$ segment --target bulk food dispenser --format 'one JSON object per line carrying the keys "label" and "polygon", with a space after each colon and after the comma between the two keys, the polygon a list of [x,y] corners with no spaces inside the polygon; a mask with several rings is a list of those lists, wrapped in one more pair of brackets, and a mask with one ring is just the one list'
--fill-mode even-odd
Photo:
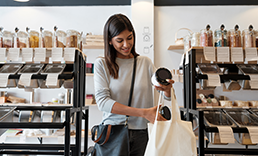
{"label": "bulk food dispenser", "polygon": [[250,24],[249,28],[242,31],[243,43],[243,47],[245,48],[252,47],[256,47],[256,43],[255,32],[253,29],[253,26],[251,25]]}
{"label": "bulk food dispenser", "polygon": [[229,42],[228,46],[231,47],[239,47],[243,46],[241,44],[241,31],[239,30],[239,26],[237,25],[233,28],[235,29],[230,29],[228,33],[228,44]]}
{"label": "bulk food dispenser", "polygon": [[206,47],[211,46],[212,48],[213,44],[213,33],[211,29],[210,31],[210,25],[208,25],[207,24],[206,29],[202,29],[200,32],[200,46],[202,47]]}
{"label": "bulk food dispenser", "polygon": [[224,47],[228,46],[227,39],[227,30],[225,30],[225,26],[222,24],[220,27],[220,29],[215,30],[214,35],[214,39],[215,45],[214,43],[215,47]]}

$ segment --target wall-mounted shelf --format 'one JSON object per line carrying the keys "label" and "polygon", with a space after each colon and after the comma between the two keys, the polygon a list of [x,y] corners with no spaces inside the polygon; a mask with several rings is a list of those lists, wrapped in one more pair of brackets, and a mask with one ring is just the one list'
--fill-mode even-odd
{"label": "wall-mounted shelf", "polygon": [[84,44],[83,47],[83,49],[104,49],[104,45],[88,45]]}
{"label": "wall-mounted shelf", "polygon": [[184,49],[184,45],[170,45],[168,48],[168,50],[183,50]]}
{"label": "wall-mounted shelf", "polygon": [[86,76],[94,76],[94,73],[86,73]]}

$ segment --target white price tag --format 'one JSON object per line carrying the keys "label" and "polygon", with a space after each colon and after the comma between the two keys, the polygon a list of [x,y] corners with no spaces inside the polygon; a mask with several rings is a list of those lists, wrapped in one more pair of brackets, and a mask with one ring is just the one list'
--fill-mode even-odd
{"label": "white price tag", "polygon": [[0,48],[0,62],[5,62],[6,60],[5,61],[6,53],[6,48]]}
{"label": "white price tag", "polygon": [[241,47],[232,47],[231,50],[231,61],[234,62],[243,62],[244,61],[243,58],[244,58],[243,55],[243,48]]}
{"label": "white price tag", "polygon": [[216,74],[207,74],[208,78],[208,86],[221,86],[220,75]]}
{"label": "white price tag", "polygon": [[74,62],[75,52],[75,48],[64,48],[64,59],[65,61],[69,61]]}
{"label": "white price tag", "polygon": [[257,49],[255,48],[245,48],[245,55],[246,61],[249,61],[256,57],[257,57]]}
{"label": "white price tag", "polygon": [[249,78],[250,76],[250,81],[249,82],[252,89],[258,89],[258,75],[251,75],[250,73]]}
{"label": "white price tag", "polygon": [[217,62],[230,62],[229,47],[217,47]]}
{"label": "white price tag", "polygon": [[18,61],[19,59],[20,48],[9,48],[7,59],[8,60],[14,61]]}
{"label": "white price tag", "polygon": [[215,47],[204,47],[204,54],[205,60],[210,61],[216,61],[215,55],[216,57],[215,52]]}
{"label": "white price tag", "polygon": [[253,144],[257,144],[258,142],[258,128],[254,126],[254,127],[249,126],[245,127],[247,128],[249,132],[250,138]]}
{"label": "white price tag", "polygon": [[62,61],[63,48],[52,48],[52,62],[55,61]]}
{"label": "white price tag", "polygon": [[22,51],[22,61],[27,62],[32,62],[33,54],[33,48],[23,48]]}
{"label": "white price tag", "polygon": [[30,86],[31,84],[31,78],[32,74],[21,74],[19,80],[18,84],[24,86]]}
{"label": "white price tag", "polygon": [[220,139],[221,143],[235,143],[235,141],[232,128],[229,126],[218,126],[217,129],[218,127]]}
{"label": "white price tag", "polygon": [[5,87],[3,88],[7,87],[8,82],[9,74],[0,74],[0,87]]}
{"label": "white price tag", "polygon": [[46,60],[46,48],[35,48],[35,52],[34,61],[37,62],[45,62]]}
{"label": "white price tag", "polygon": [[58,78],[59,74],[49,74],[47,75],[46,84],[48,86],[57,86],[58,84]]}

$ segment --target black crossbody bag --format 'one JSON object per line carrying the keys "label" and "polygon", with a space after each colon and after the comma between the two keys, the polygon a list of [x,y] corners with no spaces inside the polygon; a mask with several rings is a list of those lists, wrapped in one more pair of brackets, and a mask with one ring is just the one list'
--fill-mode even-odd
{"label": "black crossbody bag", "polygon": [[[126,116],[126,120],[125,124],[121,125],[106,125],[102,124],[94,126],[91,130],[92,138],[92,139],[95,143],[95,144],[94,148],[90,152],[89,156],[128,156],[130,155],[129,140],[129,134],[127,122],[129,116]],[[137,60],[135,56],[134,59],[134,64],[132,78],[130,93],[128,102],[128,106],[131,106],[131,103],[133,92],[135,77],[136,64]],[[97,138],[94,137],[97,132]]]}

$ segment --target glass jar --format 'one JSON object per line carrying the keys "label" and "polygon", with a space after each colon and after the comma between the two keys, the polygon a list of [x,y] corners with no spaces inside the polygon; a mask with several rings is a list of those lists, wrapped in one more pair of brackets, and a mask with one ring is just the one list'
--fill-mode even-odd
{"label": "glass jar", "polygon": [[220,29],[215,30],[214,34],[215,42],[215,47],[226,47],[228,45],[227,40],[227,32],[224,28],[226,27],[223,25],[221,25]]}
{"label": "glass jar", "polygon": [[29,39],[30,48],[38,48],[39,46],[39,33],[37,31],[33,31],[33,30],[29,32],[29,36],[30,34]]}
{"label": "glass jar", "polygon": [[206,29],[202,29],[200,32],[200,46],[205,47],[209,46],[213,46],[213,33],[211,29],[210,31],[210,25],[208,25],[207,24]]}
{"label": "glass jar", "polygon": [[3,46],[3,31],[2,33],[3,28],[1,26],[0,28],[0,48],[4,47]]}
{"label": "glass jar", "polygon": [[257,30],[253,32],[255,33],[255,39],[256,47],[258,47],[258,30]]}
{"label": "glass jar", "polygon": [[74,30],[67,30],[66,34],[67,32],[66,43],[66,47],[76,47],[77,49],[78,44],[78,40],[79,32]]}
{"label": "glass jar", "polygon": [[184,37],[184,52],[189,51],[189,50],[191,47],[191,37],[192,36],[188,35]]}
{"label": "glass jar", "polygon": [[198,32],[196,32],[192,34],[191,43],[192,48],[194,46],[200,46],[200,33]]}
{"label": "glass jar", "polygon": [[26,48],[28,45],[28,34],[27,33],[23,31],[19,31],[17,35],[18,41],[18,48]]}
{"label": "glass jar", "polygon": [[3,34],[3,47],[6,48],[13,48],[13,36],[12,32],[8,31],[4,31]]}
{"label": "glass jar", "polygon": [[44,40],[43,39],[44,43],[44,47],[47,48],[52,48],[53,46],[52,47],[53,43],[53,33],[51,31],[47,31],[47,30],[43,32],[43,36]]}
{"label": "glass jar", "polygon": [[229,30],[228,35],[228,46],[231,47],[241,47],[241,31],[237,29],[239,29],[239,27],[237,24],[234,29]]}
{"label": "glass jar", "polygon": [[243,43],[243,47],[256,47],[256,44],[255,33],[251,24],[249,27],[249,29],[246,29],[242,31]]}
{"label": "glass jar", "polygon": [[59,47],[64,48],[66,45],[66,38],[67,34],[63,31],[62,30],[58,30],[57,32],[56,30],[57,40],[57,47]]}

